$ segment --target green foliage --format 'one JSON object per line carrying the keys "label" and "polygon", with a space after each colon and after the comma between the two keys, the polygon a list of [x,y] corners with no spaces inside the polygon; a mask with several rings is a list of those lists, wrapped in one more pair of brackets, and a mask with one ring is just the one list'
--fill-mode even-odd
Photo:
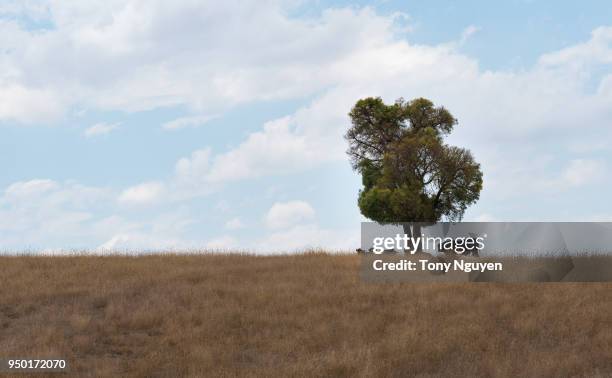
{"label": "green foliage", "polygon": [[360,192],[358,203],[363,216],[382,223],[419,222],[435,222],[444,217],[450,220],[460,220],[468,206],[478,200],[482,185],[482,171],[468,150],[444,144],[443,137],[450,133],[457,121],[444,107],[435,107],[430,100],[419,98],[406,103],[402,98],[391,105],[385,105],[381,98],[366,98],[358,101],[349,114],[352,124],[345,137],[349,144],[349,154],[354,169],[362,175],[363,188]]}

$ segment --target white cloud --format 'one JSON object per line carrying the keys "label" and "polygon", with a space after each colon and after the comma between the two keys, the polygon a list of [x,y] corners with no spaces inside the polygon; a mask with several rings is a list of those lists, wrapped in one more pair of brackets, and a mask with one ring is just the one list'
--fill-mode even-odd
{"label": "white cloud", "polygon": [[568,145],[568,150],[570,153],[579,154],[591,153],[601,151],[609,150],[611,146],[609,145],[607,136],[602,139],[600,135],[599,138],[593,138],[586,137],[581,140],[570,141]]}
{"label": "white cloud", "polygon": [[94,250],[97,252],[135,252],[140,253],[150,251],[164,251],[169,252],[191,250],[197,247],[197,243],[185,236],[188,229],[195,221],[185,209],[179,208],[167,213],[163,213],[152,216],[148,215],[145,220],[128,220],[123,217],[115,215],[98,220],[93,227],[103,242]]}
{"label": "white cloud", "polygon": [[488,155],[484,159],[488,164],[483,167],[485,173],[484,178],[484,192],[501,202],[516,201],[522,204],[530,203],[534,195],[549,195],[564,193],[585,185],[607,179],[605,172],[606,164],[602,159],[571,159],[567,165],[560,169],[567,152],[562,150],[559,155],[542,151],[535,147],[522,148],[517,145],[511,158],[508,157],[509,152],[503,151]]}
{"label": "white cloud", "polygon": [[183,117],[167,122],[162,125],[162,128],[166,130],[176,130],[189,127],[197,127],[202,125],[217,117],[218,116],[211,116],[206,115],[202,116],[197,116]]}
{"label": "white cloud", "polygon": [[151,204],[159,201],[165,193],[165,188],[164,183],[153,181],[143,183],[127,188],[119,195],[118,200],[120,203],[141,205],[146,204]]}
{"label": "white cloud", "polygon": [[116,206],[117,193],[107,188],[85,186],[72,181],[62,182],[46,179],[36,179],[16,182],[8,186],[0,196],[0,250],[5,251],[41,250],[72,251],[82,251],[87,248],[100,252],[115,249],[120,251],[135,250],[146,250],[191,249],[203,245],[186,236],[194,221],[187,207],[178,207],[168,212],[139,214],[135,209],[125,209]]}
{"label": "white cloud", "polygon": [[612,63],[612,27],[608,26],[602,27],[592,30],[591,37],[587,42],[581,43],[553,52],[543,55],[540,59],[540,64],[547,66],[562,66],[583,69],[598,63]]}
{"label": "white cloud", "polygon": [[464,29],[461,35],[461,37],[459,43],[461,45],[465,44],[472,36],[481,30],[481,28],[477,26],[473,25],[470,25]]}
{"label": "white cloud", "polygon": [[206,248],[213,251],[217,250],[228,251],[237,246],[237,242],[235,238],[225,235],[209,240],[205,245]]}
{"label": "white cloud", "polygon": [[196,150],[188,157],[182,158],[177,162],[175,171],[179,182],[190,183],[203,187],[271,175],[290,174],[328,162],[346,159],[344,142],[342,137],[346,123],[346,111],[354,100],[368,92],[349,89],[332,91],[300,109],[293,115],[279,118],[265,123],[262,130],[251,133],[245,140],[237,146],[223,153],[212,155],[210,149]]}
{"label": "white cloud", "polygon": [[34,180],[17,182],[8,186],[0,198],[0,248],[7,249],[39,246],[50,247],[57,243],[56,247],[64,247],[77,246],[91,237],[93,230],[85,226],[95,218],[96,214],[102,211],[112,197],[110,191],[104,188],[88,187],[70,181],[62,183],[46,179],[36,179]]}
{"label": "white cloud", "polygon": [[88,128],[83,132],[84,136],[89,138],[93,137],[107,134],[117,129],[120,125],[120,123],[111,123],[113,124],[105,123],[97,123]]}
{"label": "white cloud", "polygon": [[474,217],[472,221],[477,222],[495,222],[499,221],[499,219],[492,215],[487,213],[484,213]]}
{"label": "white cloud", "polygon": [[173,181],[173,193],[175,197],[179,199],[188,198],[196,195],[208,193],[212,191],[212,186],[207,180],[207,175],[209,170],[211,150],[209,148],[193,151],[190,156],[179,159],[175,165],[175,173]]}
{"label": "white cloud", "polygon": [[[253,2],[254,6],[212,2],[205,5],[185,0],[171,3],[154,1],[141,8],[136,1],[100,3],[53,2],[42,16],[50,17],[56,27],[43,33],[33,33],[13,23],[3,24],[7,54],[0,58],[7,85],[48,94],[57,100],[50,113],[60,113],[63,107],[78,102],[80,106],[118,110],[138,110],[170,105],[184,105],[198,114],[218,114],[240,103],[317,95],[311,102],[291,115],[270,121],[225,152],[213,154],[205,148],[177,162],[177,181],[192,192],[208,190],[211,185],[257,177],[298,172],[332,160],[345,159],[342,135],[348,126],[346,113],[355,100],[363,96],[380,95],[390,102],[399,97],[426,96],[449,108],[461,122],[451,139],[474,150],[477,157],[491,154],[492,142],[504,138],[508,152],[518,147],[519,139],[541,137],[541,133],[562,130],[570,132],[579,124],[595,129],[604,127],[611,115],[612,79],[604,76],[595,95],[584,91],[592,64],[610,64],[612,26],[595,29],[588,41],[543,55],[535,65],[519,71],[499,71],[481,70],[477,61],[459,52],[456,44],[426,45],[411,44],[397,33],[403,18],[396,15],[383,16],[368,8],[350,8],[327,10],[311,18],[288,17],[288,5],[281,2]],[[172,129],[199,124],[207,120],[208,116],[190,116],[166,123],[165,128]],[[24,120],[34,114],[28,106],[7,106],[4,117]],[[478,28],[472,25],[463,30],[462,40],[474,34]],[[28,110],[14,115],[19,108]]]}
{"label": "white cloud", "polygon": [[[0,120],[7,120],[20,121],[24,123],[51,122],[60,117],[64,111],[61,99],[61,95],[45,88],[30,88],[26,87],[21,84],[4,84],[0,72]],[[0,67],[4,66],[0,61]],[[0,23],[0,31],[2,29]]]}
{"label": "white cloud", "polygon": [[[34,122],[63,113],[63,109],[76,103],[88,107],[118,110],[139,110],[171,105],[184,105],[199,113],[216,114],[244,102],[311,96],[322,92],[311,104],[292,116],[269,123],[231,150],[217,155],[208,175],[210,181],[224,181],[288,171],[287,150],[296,148],[288,161],[298,163],[303,168],[338,157],[342,142],[337,138],[346,127],[346,108],[360,96],[381,95],[388,100],[401,96],[428,96],[452,110],[466,128],[463,138],[495,138],[505,134],[518,135],[544,128],[564,128],[577,122],[595,125],[609,117],[610,98],[604,85],[597,97],[583,93],[585,74],[574,69],[586,62],[610,63],[611,27],[595,29],[589,41],[544,55],[535,66],[519,72],[480,71],[477,61],[459,53],[453,45],[415,45],[397,36],[403,17],[378,15],[370,8],[329,9],[309,19],[288,16],[291,2],[203,3],[188,1],[150,1],[145,8],[135,1],[98,2],[45,2],[49,11],[31,11],[39,17],[47,17],[55,27],[42,33],[27,30],[15,23],[5,23],[0,26],[0,43],[6,46],[7,53],[0,57],[0,88],[8,88],[5,102],[0,91],[0,118]],[[166,124],[165,128],[174,129],[207,121],[206,115],[176,119]],[[470,25],[462,34],[463,41],[478,30]],[[239,163],[247,162],[246,155],[252,161],[262,162],[246,169]],[[28,7],[18,7],[14,12],[27,12]],[[316,123],[317,116],[324,118],[323,126]],[[298,113],[307,119],[299,120]]]}
{"label": "white cloud", "polygon": [[[370,48],[391,39],[400,17],[379,17],[370,9],[340,9],[326,10],[319,16],[308,19],[287,16],[295,3],[280,1],[261,2],[252,0],[235,3],[176,1],[148,1],[145,7],[137,0],[126,1],[88,2],[50,1],[44,3],[50,11],[35,13],[53,27],[42,32],[30,30],[16,22],[0,23],[0,41],[6,52],[0,59],[0,82],[31,92],[24,100],[0,113],[0,117],[28,121],[35,113],[40,121],[51,115],[57,116],[74,104],[101,109],[132,111],[151,109],[162,106],[183,105],[199,113],[215,114],[238,104],[255,101],[300,97],[313,93],[333,83],[333,79],[326,67],[358,48]],[[45,91],[45,98],[32,98],[36,91]],[[24,6],[18,12],[28,12]]]}
{"label": "white cloud", "polygon": [[47,207],[55,207],[70,203],[74,208],[85,209],[97,204],[98,200],[102,198],[107,198],[109,194],[108,190],[104,188],[90,187],[79,184],[73,181],[69,181],[62,183],[53,180],[45,179],[32,179],[34,180],[16,182],[10,185],[5,189],[4,194],[0,200],[3,205],[12,206],[23,209],[22,205],[29,208],[43,210]]}
{"label": "white cloud", "polygon": [[301,224],[285,229],[273,231],[260,240],[255,244],[256,250],[262,253],[283,253],[302,252],[309,249],[322,249],[328,252],[352,252],[359,247],[360,240],[358,229],[347,230],[341,229],[337,230],[329,229],[323,229],[315,224]]}
{"label": "white cloud", "polygon": [[19,16],[26,17],[31,19],[38,20],[48,16],[48,8],[45,4],[35,0],[3,0],[0,6],[0,16],[19,17]]}
{"label": "white cloud", "polygon": [[184,239],[177,239],[169,238],[148,232],[134,232],[130,233],[120,233],[113,236],[95,249],[96,253],[106,253],[110,252],[125,253],[134,252],[138,253],[155,252],[169,252],[185,250],[189,248]]}
{"label": "white cloud", "polygon": [[603,179],[606,173],[605,169],[605,165],[602,161],[586,159],[576,159],[571,161],[564,172],[563,177],[566,183],[572,186],[582,186]]}
{"label": "white cloud", "polygon": [[[345,159],[346,144],[342,137],[349,124],[346,113],[358,98],[379,95],[389,102],[401,96],[425,96],[447,107],[461,122],[451,137],[450,142],[471,148],[488,176],[485,189],[502,185],[489,181],[492,176],[497,182],[515,180],[508,172],[525,169],[515,151],[524,149],[524,140],[542,140],[554,132],[559,143],[568,145],[584,137],[585,133],[574,127],[579,124],[590,129],[604,131],[611,115],[612,90],[607,89],[605,76],[596,95],[585,92],[587,77],[575,69],[572,59],[553,59],[554,53],[545,55],[532,68],[521,71],[481,71],[477,61],[459,53],[452,44],[435,46],[413,45],[404,40],[394,39],[391,24],[375,22],[380,18],[370,13],[360,13],[364,21],[381,28],[370,43],[356,46],[331,62],[318,66],[314,77],[335,84],[293,114],[265,123],[262,129],[249,134],[241,143],[225,152],[207,156],[206,168],[192,173],[193,178],[208,183],[221,183],[265,176],[291,174],[331,161]],[[603,28],[593,33],[592,40],[578,45],[593,46],[598,52],[593,59],[604,63],[611,42],[601,36],[612,28]],[[538,172],[528,164],[535,177],[550,175],[549,165],[539,165]],[[497,163],[509,166],[507,171],[492,171]],[[473,34],[477,28],[466,28],[466,34]],[[538,156],[524,156],[528,162]],[[560,129],[567,137],[560,137]],[[513,196],[522,193],[513,190]],[[497,142],[504,139],[503,147]]]}
{"label": "white cloud", "polygon": [[229,230],[236,230],[244,228],[245,226],[240,217],[236,217],[229,220],[225,223],[225,228]]}
{"label": "white cloud", "polygon": [[311,205],[305,201],[295,200],[294,201],[282,202],[275,202],[265,215],[265,220],[266,224],[269,228],[276,229],[286,228],[290,226],[314,219],[315,212]]}
{"label": "white cloud", "polygon": [[[461,121],[449,142],[471,148],[485,173],[485,189],[496,201],[566,188],[596,181],[606,166],[604,161],[583,159],[576,148],[569,153],[539,146],[542,140],[563,148],[590,135],[607,135],[612,109],[612,75],[608,74],[612,60],[612,27],[597,28],[588,40],[542,56],[532,67],[503,71],[481,69],[478,61],[459,52],[457,42],[438,45],[413,44],[397,33],[401,17],[380,15],[369,8],[330,9],[308,19],[289,16],[288,5],[282,2],[196,2],[188,0],[147,2],[110,0],[103,2],[52,1],[34,9],[14,2],[0,11],[44,19],[53,28],[33,31],[14,21],[2,21],[0,27],[0,119],[29,123],[50,123],[74,107],[95,110],[133,111],[170,106],[182,106],[190,114],[219,114],[240,104],[294,98],[311,100],[292,114],[268,122],[223,152],[204,147],[177,161],[173,178],[167,182],[154,181],[137,185],[98,203],[111,206],[118,197],[121,204],[149,204],[174,196],[177,201],[214,190],[222,184],[252,178],[297,173],[328,162],[346,159],[343,135],[349,125],[346,113],[359,97],[380,95],[388,102],[400,97],[424,96],[446,106]],[[148,231],[142,224],[109,214],[102,220],[93,215],[99,204],[84,206],[68,201],[66,197],[100,189],[46,180],[15,183],[3,196],[2,228],[18,229],[22,223],[30,226],[19,241],[56,240],[50,231],[35,231],[38,225],[61,231],[53,216],[64,221],[67,232],[56,232],[79,239],[88,232],[120,246],[136,240],[146,243]],[[180,118],[165,125],[168,130],[205,123],[204,115]],[[565,171],[558,171],[559,154],[572,161]],[[464,41],[477,30],[469,26],[459,38]],[[314,218],[312,207],[301,214],[307,222]],[[99,228],[91,231],[83,225],[90,221]],[[281,227],[292,227],[285,221],[271,221]],[[172,242],[179,231],[162,237]],[[318,235],[312,229],[303,235]],[[21,200],[24,195],[35,200]]]}
{"label": "white cloud", "polygon": [[207,180],[214,182],[225,182],[261,176],[267,174],[286,173],[301,167],[315,164],[319,161],[316,147],[310,144],[306,136],[295,133],[290,126],[291,118],[282,118],[277,120],[266,123],[262,132],[252,133],[240,146],[225,153],[216,156],[210,169],[206,176]]}
{"label": "white cloud", "polygon": [[5,191],[5,196],[11,198],[19,197],[20,198],[26,198],[40,195],[56,189],[58,188],[59,184],[53,180],[45,179],[34,179],[27,181],[22,181],[11,184]]}

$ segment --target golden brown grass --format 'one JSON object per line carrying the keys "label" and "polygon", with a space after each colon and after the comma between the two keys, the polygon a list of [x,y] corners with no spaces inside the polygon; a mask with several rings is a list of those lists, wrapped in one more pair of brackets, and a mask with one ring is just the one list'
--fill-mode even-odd
{"label": "golden brown grass", "polygon": [[67,357],[75,376],[479,376],[612,376],[612,284],[474,284],[371,284],[359,282],[357,256],[304,255],[268,257],[229,255],[121,257],[0,257],[0,357]]}

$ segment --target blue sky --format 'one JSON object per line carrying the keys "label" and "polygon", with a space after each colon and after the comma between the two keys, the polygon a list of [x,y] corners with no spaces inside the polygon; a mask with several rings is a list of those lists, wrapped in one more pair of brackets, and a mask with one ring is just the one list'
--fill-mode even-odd
{"label": "blue sky", "polygon": [[465,220],[542,221],[612,220],[612,206],[606,198],[609,186],[612,86],[612,6],[601,0],[587,3],[550,1],[465,2],[359,1],[247,1],[234,4],[188,1],[108,1],[104,2],[0,1],[0,249],[7,251],[27,250],[190,249],[215,248],[273,252],[312,247],[352,249],[358,244],[360,216],[356,204],[360,181],[346,160],[343,135],[350,123],[345,115],[357,98],[380,95],[387,101],[424,96],[449,109],[460,121],[449,142],[470,148],[483,167],[485,183],[480,202],[467,211]]}

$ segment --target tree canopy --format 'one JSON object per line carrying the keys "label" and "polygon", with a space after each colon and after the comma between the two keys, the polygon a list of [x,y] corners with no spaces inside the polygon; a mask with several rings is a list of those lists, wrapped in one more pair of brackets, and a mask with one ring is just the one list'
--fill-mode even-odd
{"label": "tree canopy", "polygon": [[358,100],[349,114],[352,124],[345,136],[349,145],[348,152],[353,168],[361,174],[363,187],[360,191],[358,203],[362,214],[368,218],[381,223],[424,222],[435,222],[445,218],[451,221],[460,220],[468,206],[477,201],[482,187],[482,171],[469,150],[445,144],[443,138],[452,131],[457,121],[445,107],[435,107],[431,101],[420,97],[408,102],[400,98],[393,104],[387,105],[378,97]]}

